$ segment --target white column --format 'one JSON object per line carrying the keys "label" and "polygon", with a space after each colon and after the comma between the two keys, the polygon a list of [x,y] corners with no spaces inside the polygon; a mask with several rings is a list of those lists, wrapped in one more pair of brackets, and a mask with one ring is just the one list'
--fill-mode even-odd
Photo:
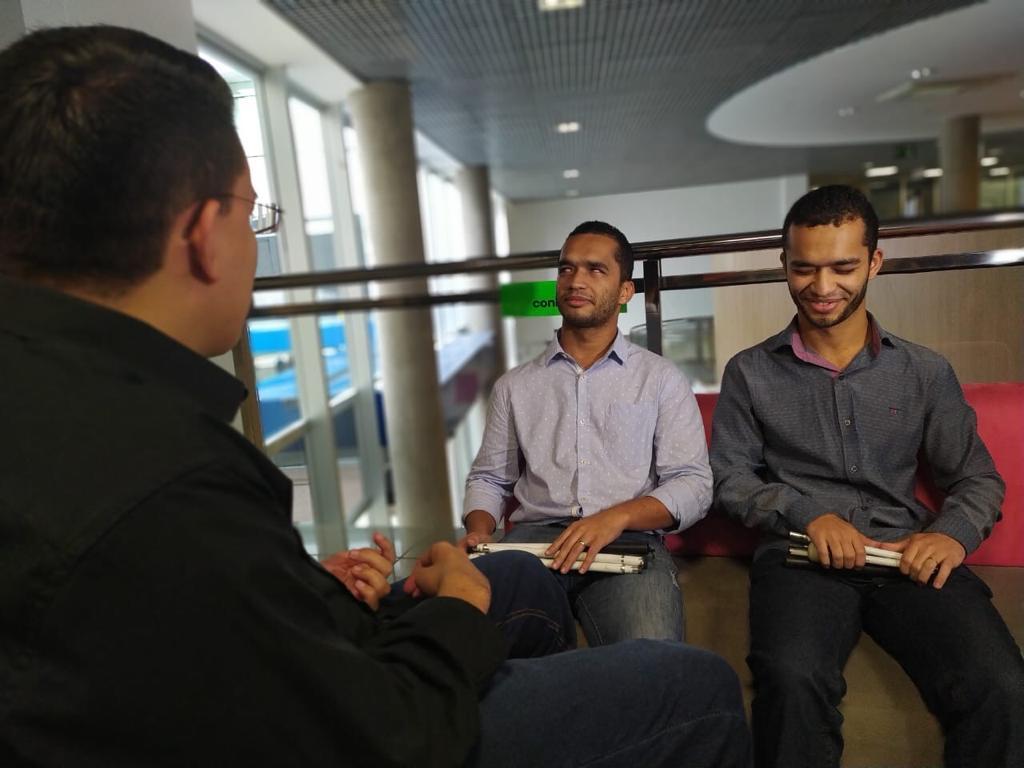
{"label": "white column", "polygon": [[25,30],[24,13],[21,0],[0,0],[0,49],[6,48],[22,36]]}
{"label": "white column", "polygon": [[[461,199],[466,258],[495,255],[494,224],[488,168],[484,166],[468,166],[460,169],[455,176],[454,182]],[[494,335],[494,344],[496,371],[500,376],[505,366],[502,317],[499,304],[486,305],[474,305],[469,316],[472,331],[491,331]],[[497,289],[499,285],[498,274],[494,272],[470,277],[468,290],[480,290]]]}
{"label": "white column", "polygon": [[[389,455],[403,551],[419,551],[434,539],[452,539],[451,500],[446,462],[445,431],[441,407],[430,310],[424,308],[381,311],[377,314]],[[425,263],[416,174],[411,97],[406,82],[376,82],[355,91],[349,100],[365,180],[369,235],[373,245],[374,266]],[[427,293],[426,278],[380,282],[378,291],[382,296]]]}

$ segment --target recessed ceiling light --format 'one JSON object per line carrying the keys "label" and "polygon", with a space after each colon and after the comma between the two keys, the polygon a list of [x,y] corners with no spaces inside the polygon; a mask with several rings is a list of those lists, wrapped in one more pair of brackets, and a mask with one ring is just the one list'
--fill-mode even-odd
{"label": "recessed ceiling light", "polygon": [[569,121],[567,122],[561,122],[557,124],[556,129],[561,134],[574,133],[580,131],[580,124],[576,121]]}
{"label": "recessed ceiling light", "polygon": [[578,169],[565,169],[562,174],[564,179],[575,179],[579,177],[580,173]]}
{"label": "recessed ceiling light", "polygon": [[987,167],[995,166],[999,163],[998,157],[992,156],[987,156],[980,159],[980,166]]}
{"label": "recessed ceiling light", "polygon": [[1001,177],[1010,175],[1010,168],[1006,166],[1002,166],[998,167],[994,167],[989,169],[990,176]]}
{"label": "recessed ceiling light", "polygon": [[891,176],[898,174],[899,170],[897,166],[877,166],[867,168],[864,175],[869,178],[873,178]]}
{"label": "recessed ceiling light", "polygon": [[929,67],[922,67],[913,69],[910,74],[912,79],[917,80],[928,78],[932,75],[932,69]]}
{"label": "recessed ceiling light", "polygon": [[856,110],[853,106],[845,106],[838,109],[838,115],[841,117],[848,117],[854,115]]}
{"label": "recessed ceiling light", "polygon": [[576,197],[579,195],[579,191],[575,189],[570,189],[565,192],[565,196],[568,197]]}
{"label": "recessed ceiling light", "polygon": [[573,9],[582,7],[586,0],[538,0],[538,7],[541,12]]}
{"label": "recessed ceiling light", "polygon": [[922,171],[921,175],[925,178],[938,178],[942,177],[943,173],[942,168],[927,168]]}

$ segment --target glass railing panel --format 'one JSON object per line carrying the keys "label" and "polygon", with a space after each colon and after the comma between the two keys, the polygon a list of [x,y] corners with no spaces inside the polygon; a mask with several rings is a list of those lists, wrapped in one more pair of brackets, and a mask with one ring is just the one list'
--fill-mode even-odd
{"label": "glass railing panel", "polygon": [[314,510],[309,477],[305,438],[300,438],[272,455],[271,459],[292,482],[293,488],[293,501],[292,505],[293,523],[301,535],[307,551],[315,555],[317,551],[314,517]]}
{"label": "glass railing panel", "polygon": [[378,398],[374,391],[372,375],[368,375],[370,352],[375,323],[367,323],[365,314],[352,314],[348,318],[339,312],[318,317],[318,323],[325,381],[331,408],[332,431],[338,465],[338,477],[348,525],[360,526],[367,522],[365,512],[383,492],[384,483],[382,462],[373,458],[380,451]]}
{"label": "glass railing panel", "polygon": [[302,418],[297,392],[295,364],[289,320],[273,318],[249,320],[249,338],[253,356],[255,376],[263,433],[269,437]]}

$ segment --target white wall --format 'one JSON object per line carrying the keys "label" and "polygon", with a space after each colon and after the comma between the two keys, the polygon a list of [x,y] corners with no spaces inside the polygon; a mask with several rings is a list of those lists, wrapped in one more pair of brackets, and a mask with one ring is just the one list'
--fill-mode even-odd
{"label": "white wall", "polygon": [[78,25],[102,23],[138,29],[191,52],[196,52],[196,32],[191,0],[99,0],[20,0],[25,30],[65,25]]}
{"label": "white wall", "polygon": [[[808,189],[805,174],[721,184],[584,198],[518,203],[510,202],[506,205],[511,253],[560,249],[566,235],[579,223],[592,219],[603,220],[619,228],[634,243],[656,240],[780,228],[787,209]],[[522,318],[515,321],[515,360],[522,363],[542,351],[561,319],[555,318]],[[663,318],[710,316],[714,313],[711,289],[662,293]],[[663,262],[663,275],[713,271],[712,258],[707,255]],[[643,297],[636,296],[620,320],[622,331],[644,323]],[[554,279],[554,271],[512,272],[513,281]],[[633,275],[639,277],[643,272],[638,262]]]}

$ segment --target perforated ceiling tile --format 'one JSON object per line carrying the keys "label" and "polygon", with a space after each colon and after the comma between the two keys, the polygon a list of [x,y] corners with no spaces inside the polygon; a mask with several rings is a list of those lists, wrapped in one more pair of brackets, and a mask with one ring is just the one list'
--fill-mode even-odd
{"label": "perforated ceiling tile", "polygon": [[[691,185],[785,173],[835,169],[847,158],[856,166],[866,149],[768,149],[730,144],[711,137],[704,127],[709,112],[729,96],[770,74],[828,50],[922,18],[971,4],[968,0],[589,0],[582,9],[540,13],[535,0],[264,0],[361,80],[408,78],[412,86],[416,127],[462,163],[490,165],[493,186],[512,199],[559,197],[570,187],[585,195]],[[578,133],[559,135],[554,126],[569,119],[582,125]],[[569,166],[581,169],[580,178],[567,183],[560,172]]]}

